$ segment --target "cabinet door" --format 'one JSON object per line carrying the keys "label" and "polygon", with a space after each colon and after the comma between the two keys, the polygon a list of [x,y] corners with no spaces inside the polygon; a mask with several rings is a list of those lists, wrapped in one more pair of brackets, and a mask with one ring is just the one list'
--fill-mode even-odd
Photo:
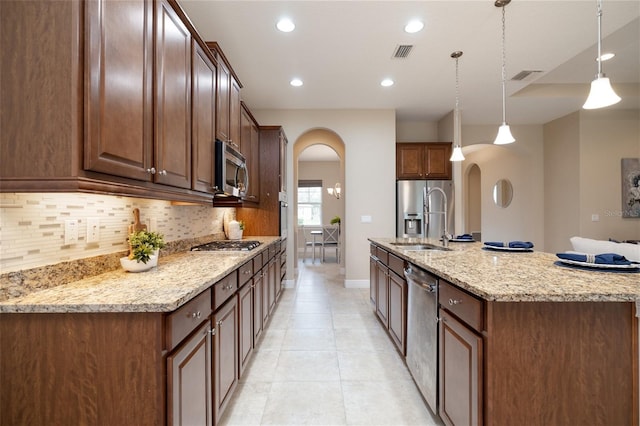
{"label": "cabinet door", "polygon": [[392,339],[403,356],[406,355],[406,332],[407,310],[407,283],[405,279],[392,271],[389,271],[389,332]]}
{"label": "cabinet door", "polygon": [[446,425],[479,425],[483,424],[482,402],[483,376],[482,372],[483,352],[483,345],[481,337],[445,311],[440,308],[439,345],[439,399],[439,415]]}
{"label": "cabinet door", "polygon": [[241,377],[253,351],[253,325],[254,327],[252,299],[253,293],[252,282],[248,282],[238,293],[239,321],[239,372],[238,377]]}
{"label": "cabinet door", "polygon": [[167,406],[168,412],[167,419],[168,425],[212,425],[213,413],[212,409],[211,364],[211,322],[207,321],[194,335],[180,346],[177,350],[167,357]]}
{"label": "cabinet door", "polygon": [[388,290],[389,286],[388,279],[388,268],[383,264],[377,261],[377,283],[376,287],[377,291],[376,298],[376,313],[386,328],[388,328]]}
{"label": "cabinet door", "polygon": [[436,144],[426,144],[425,147],[423,159],[424,163],[425,177],[428,179],[451,179],[451,163],[449,159],[451,154],[451,144],[443,143],[438,143]]}
{"label": "cabinet door", "polygon": [[215,121],[215,92],[217,73],[217,68],[208,57],[200,45],[194,42],[193,47],[192,80],[192,99],[193,103],[192,118],[192,186],[194,190],[213,193],[214,179],[214,163]]}
{"label": "cabinet door", "polygon": [[155,146],[155,182],[183,188],[191,188],[191,34],[166,0],[158,3],[156,22],[156,59]]}
{"label": "cabinet door", "polygon": [[398,179],[418,179],[423,178],[423,159],[423,148],[422,144],[416,143],[409,143],[405,144],[396,144],[396,173]]}
{"label": "cabinet door", "polygon": [[241,134],[240,138],[241,144],[241,150],[244,155],[246,160],[249,179],[249,183],[245,199],[254,202],[259,202],[259,185],[260,179],[259,172],[260,170],[259,165],[260,161],[258,128],[251,114],[243,103],[241,115]]}
{"label": "cabinet door", "polygon": [[287,193],[287,176],[286,172],[287,156],[287,147],[288,141],[282,129],[280,129],[279,138],[279,143],[280,157],[279,166],[280,174],[279,172],[280,182],[280,192]]}
{"label": "cabinet door", "polygon": [[263,301],[264,295],[263,276],[262,269],[254,275],[253,282],[253,306],[254,314],[253,318],[254,322],[253,333],[253,342],[255,348],[257,346],[260,335],[261,336],[263,328]]}
{"label": "cabinet door", "polygon": [[214,424],[217,424],[230,400],[237,383],[238,361],[238,317],[237,300],[234,296],[214,314],[214,324],[216,328],[214,351]]}
{"label": "cabinet door", "polygon": [[275,307],[276,299],[276,285],[277,287],[276,278],[276,268],[275,266],[276,262],[274,257],[269,261],[268,268],[268,288],[269,310],[270,315]]}
{"label": "cabinet door", "polygon": [[280,252],[276,255],[275,262],[275,295],[276,301],[280,297],[282,290],[281,267],[282,269],[281,258],[282,260]]}
{"label": "cabinet door", "polygon": [[230,140],[230,127],[229,123],[230,115],[230,83],[230,72],[227,66],[218,54],[217,92],[217,99],[216,132],[217,138],[225,142]]}
{"label": "cabinet door", "polygon": [[370,301],[375,310],[376,305],[377,293],[377,273],[378,269],[376,260],[372,257],[370,257],[370,297]]}
{"label": "cabinet door", "polygon": [[86,132],[84,162],[84,169],[135,179],[150,181],[152,177],[148,170],[152,164],[153,131],[152,100],[153,57],[152,52],[153,9],[151,0],[125,1],[98,0],[86,2],[86,42],[85,79],[86,83],[85,118]]}
{"label": "cabinet door", "polygon": [[230,141],[240,147],[240,151],[244,154],[245,150],[241,145],[241,112],[240,89],[239,85],[233,76],[230,76],[229,108],[229,137]]}

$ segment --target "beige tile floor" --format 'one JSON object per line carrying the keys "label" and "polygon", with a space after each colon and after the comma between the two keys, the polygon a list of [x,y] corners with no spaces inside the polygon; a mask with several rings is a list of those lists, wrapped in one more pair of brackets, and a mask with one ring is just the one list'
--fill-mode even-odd
{"label": "beige tile floor", "polygon": [[401,357],[375,317],[370,306],[368,289],[345,289],[336,263],[301,264],[295,288],[285,290],[227,410],[221,421],[222,425],[440,425],[442,424],[429,410],[419,394]]}

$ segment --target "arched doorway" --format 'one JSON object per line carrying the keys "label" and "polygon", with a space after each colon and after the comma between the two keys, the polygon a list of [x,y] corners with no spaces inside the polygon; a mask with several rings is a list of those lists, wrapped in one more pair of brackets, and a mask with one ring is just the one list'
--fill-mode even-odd
{"label": "arched doorway", "polygon": [[[295,255],[295,264],[297,268],[301,246],[302,248],[305,240],[299,231],[299,225],[303,225],[304,217],[299,217],[298,182],[303,181],[313,181],[315,186],[321,181],[322,201],[321,214],[318,220],[321,225],[328,225],[333,218],[337,216],[341,218],[340,227],[341,254],[340,258],[341,272],[344,272],[345,257],[344,242],[348,227],[344,220],[345,216],[345,204],[344,200],[347,195],[347,185],[344,179],[344,156],[345,150],[343,141],[336,133],[328,129],[320,128],[310,130],[304,133],[293,143],[293,212]],[[327,188],[335,188],[337,183],[341,188],[340,199],[327,193]]]}

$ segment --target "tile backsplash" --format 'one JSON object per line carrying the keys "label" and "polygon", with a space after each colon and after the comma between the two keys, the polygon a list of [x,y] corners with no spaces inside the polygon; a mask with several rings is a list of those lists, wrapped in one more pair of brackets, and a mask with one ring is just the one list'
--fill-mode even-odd
{"label": "tile backsplash", "polygon": [[[128,225],[133,223],[133,208],[139,208],[141,222],[147,225],[149,229],[163,234],[166,242],[181,240],[223,233],[223,219],[225,212],[233,209],[219,208],[203,205],[174,205],[167,201],[163,201],[104,195],[77,193],[1,193],[0,198],[0,275],[6,273],[69,261],[125,251]],[[76,243],[65,245],[65,224],[67,220],[77,220],[78,238]],[[99,222],[99,237],[97,242],[87,243],[87,221],[96,218]]]}

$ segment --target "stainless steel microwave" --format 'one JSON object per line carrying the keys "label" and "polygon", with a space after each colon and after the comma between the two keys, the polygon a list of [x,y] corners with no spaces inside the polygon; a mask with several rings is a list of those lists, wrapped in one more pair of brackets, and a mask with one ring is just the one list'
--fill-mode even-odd
{"label": "stainless steel microwave", "polygon": [[232,196],[241,198],[245,196],[248,188],[248,174],[245,157],[238,151],[234,145],[216,139],[215,146],[215,186],[219,195]]}

